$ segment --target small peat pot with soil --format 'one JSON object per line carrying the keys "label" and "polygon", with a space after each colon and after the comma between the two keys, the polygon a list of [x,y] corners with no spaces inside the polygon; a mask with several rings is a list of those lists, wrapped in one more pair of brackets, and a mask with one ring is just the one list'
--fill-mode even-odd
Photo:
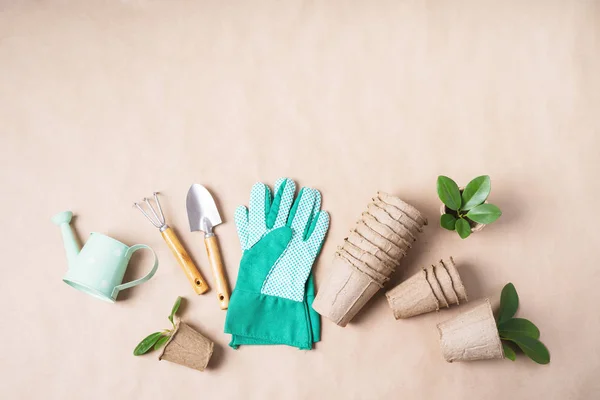
{"label": "small peat pot with soil", "polygon": [[463,239],[467,238],[471,233],[480,231],[487,225],[497,220],[502,214],[498,207],[486,202],[491,190],[491,181],[489,176],[485,175],[472,179],[465,188],[460,188],[455,181],[448,177],[444,176],[439,176],[437,180],[437,189],[438,195],[442,203],[440,210],[441,214],[440,223],[443,228],[453,231],[456,230],[460,237]]}
{"label": "small peat pot with soil", "polygon": [[159,349],[164,347],[159,358],[192,368],[200,371],[204,371],[213,353],[214,343],[192,328],[180,320],[175,323],[174,318],[181,304],[182,298],[178,297],[168,318],[172,325],[172,329],[166,329],[162,331],[153,333],[142,340],[135,348],[133,354],[136,356],[142,355],[150,351]]}
{"label": "small peat pot with soil", "polygon": [[548,350],[539,340],[540,330],[532,323],[525,319],[513,317],[518,307],[518,296],[513,284],[509,283],[502,290],[500,308],[497,321],[494,317],[489,299],[485,299],[481,304],[445,322],[438,324],[442,354],[447,362],[462,361],[469,361],[506,358],[514,361],[516,357],[516,352],[518,349],[538,364],[549,364],[550,358]]}

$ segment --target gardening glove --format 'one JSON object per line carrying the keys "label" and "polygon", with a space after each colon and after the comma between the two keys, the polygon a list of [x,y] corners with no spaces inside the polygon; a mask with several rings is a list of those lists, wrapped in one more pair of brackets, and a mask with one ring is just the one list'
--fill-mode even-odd
{"label": "gardening glove", "polygon": [[294,202],[295,185],[292,180],[281,178],[276,182],[274,198],[267,186],[261,183],[255,184],[252,189],[249,210],[242,206],[236,210],[235,218],[241,246],[243,252],[236,286],[232,294],[225,324],[225,332],[232,334],[231,347],[235,348],[243,344],[284,344],[304,349],[312,349],[312,343],[320,339],[320,317],[311,307],[314,296],[314,285],[311,273],[312,265],[321,248],[329,223],[329,215],[320,209],[321,199],[319,191],[309,188],[302,188]]}
{"label": "gardening glove", "polygon": [[[311,305],[314,300],[315,296],[314,282],[313,273],[311,272],[308,279],[306,292],[304,302],[304,307],[308,310],[310,327],[312,336],[312,342],[315,343],[320,341],[320,328],[321,326],[320,315],[313,310]],[[230,343],[230,347],[237,348],[241,345],[271,345],[288,344],[286,343],[278,342],[270,340],[257,339],[247,336],[232,335],[232,339]]]}

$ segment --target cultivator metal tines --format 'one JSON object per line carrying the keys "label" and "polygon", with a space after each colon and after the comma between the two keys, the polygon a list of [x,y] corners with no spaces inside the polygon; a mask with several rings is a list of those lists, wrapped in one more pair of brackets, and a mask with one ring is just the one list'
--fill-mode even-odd
{"label": "cultivator metal tines", "polygon": [[202,294],[208,291],[209,287],[206,281],[201,274],[182,244],[172,228],[167,224],[158,196],[159,192],[153,192],[154,201],[156,205],[156,209],[151,203],[149,198],[144,198],[143,201],[147,205],[148,213],[140,203],[135,202],[134,206],[139,209],[146,218],[160,231],[162,236],[180,265],[197,294]]}

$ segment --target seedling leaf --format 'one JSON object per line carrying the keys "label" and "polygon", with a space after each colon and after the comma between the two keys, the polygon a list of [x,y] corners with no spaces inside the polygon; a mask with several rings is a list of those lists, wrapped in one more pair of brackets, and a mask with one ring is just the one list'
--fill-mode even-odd
{"label": "seedling leaf", "polygon": [[450,209],[455,211],[460,209],[462,201],[460,191],[455,181],[448,177],[444,176],[439,176],[437,180],[437,189],[438,195],[441,201]]}
{"label": "seedling leaf", "polygon": [[484,176],[480,176],[471,180],[462,193],[462,203],[461,210],[467,211],[478,205],[482,204],[488,197],[491,190],[491,181],[489,176],[485,175]]}
{"label": "seedling leaf", "polygon": [[516,354],[514,350],[506,343],[502,342],[503,351],[506,358],[511,360],[514,361],[516,360]]}
{"label": "seedling leaf", "polygon": [[461,238],[464,239],[468,237],[471,233],[471,228],[469,224],[465,219],[461,218],[460,218],[456,221],[455,228]]}
{"label": "seedling leaf", "polygon": [[506,337],[512,334],[516,334],[531,337],[539,340],[540,333],[539,329],[530,321],[526,319],[520,318],[512,318],[503,322],[498,325],[498,329],[501,337]]}
{"label": "seedling leaf", "polygon": [[440,223],[442,227],[446,229],[451,231],[455,230],[455,227],[457,219],[454,215],[448,214],[443,214],[440,219]]}
{"label": "seedling leaf", "polygon": [[173,319],[179,308],[182,300],[182,296],[178,296],[175,303],[174,303],[170,316],[167,318],[172,322],[170,323],[174,323],[173,320]]}
{"label": "seedling leaf", "polygon": [[142,355],[148,352],[155,344],[160,338],[164,334],[161,332],[155,332],[143,339],[136,347],[133,352],[134,356]]}
{"label": "seedling leaf", "polygon": [[157,350],[164,346],[167,341],[169,340],[170,336],[170,335],[168,336],[163,336],[156,342],[154,346],[154,350]]}
{"label": "seedling leaf", "polygon": [[489,224],[497,220],[502,214],[501,210],[496,206],[492,204],[481,204],[471,209],[466,215],[466,217],[476,222],[483,224]]}
{"label": "seedling leaf", "polygon": [[514,343],[531,359],[535,362],[539,364],[548,364],[550,361],[550,355],[548,350],[543,343],[536,339],[531,337],[516,334],[512,334],[505,340],[509,340]]}
{"label": "seedling leaf", "polygon": [[518,295],[514,286],[512,283],[508,283],[503,287],[501,294],[500,308],[498,316],[498,324],[502,324],[503,322],[508,320],[512,318],[515,314],[518,308],[519,300]]}

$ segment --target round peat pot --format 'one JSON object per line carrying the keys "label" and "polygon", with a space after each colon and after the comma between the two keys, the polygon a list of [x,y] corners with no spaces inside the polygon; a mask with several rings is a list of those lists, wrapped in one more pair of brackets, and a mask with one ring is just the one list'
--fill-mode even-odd
{"label": "round peat pot", "polygon": [[440,336],[440,343],[443,356],[447,362],[462,361],[469,361],[491,359],[500,359],[504,358],[503,349],[489,299],[485,299],[483,303],[447,321],[441,323],[437,325]]}
{"label": "round peat pot", "polygon": [[422,269],[409,278],[387,292],[386,297],[396,319],[403,319],[430,312],[439,310],[440,303],[434,293],[430,284],[427,279],[427,274],[426,270]]}
{"label": "round peat pot", "polygon": [[213,353],[214,343],[192,328],[179,320],[171,337],[164,347],[158,360],[165,360],[189,367],[200,371],[204,371]]}
{"label": "round peat pot", "polygon": [[320,314],[343,328],[349,322],[371,298],[378,291],[382,288],[382,285],[369,276],[353,266],[350,262],[343,258],[336,255],[329,276],[321,286],[312,304],[313,309]]}

